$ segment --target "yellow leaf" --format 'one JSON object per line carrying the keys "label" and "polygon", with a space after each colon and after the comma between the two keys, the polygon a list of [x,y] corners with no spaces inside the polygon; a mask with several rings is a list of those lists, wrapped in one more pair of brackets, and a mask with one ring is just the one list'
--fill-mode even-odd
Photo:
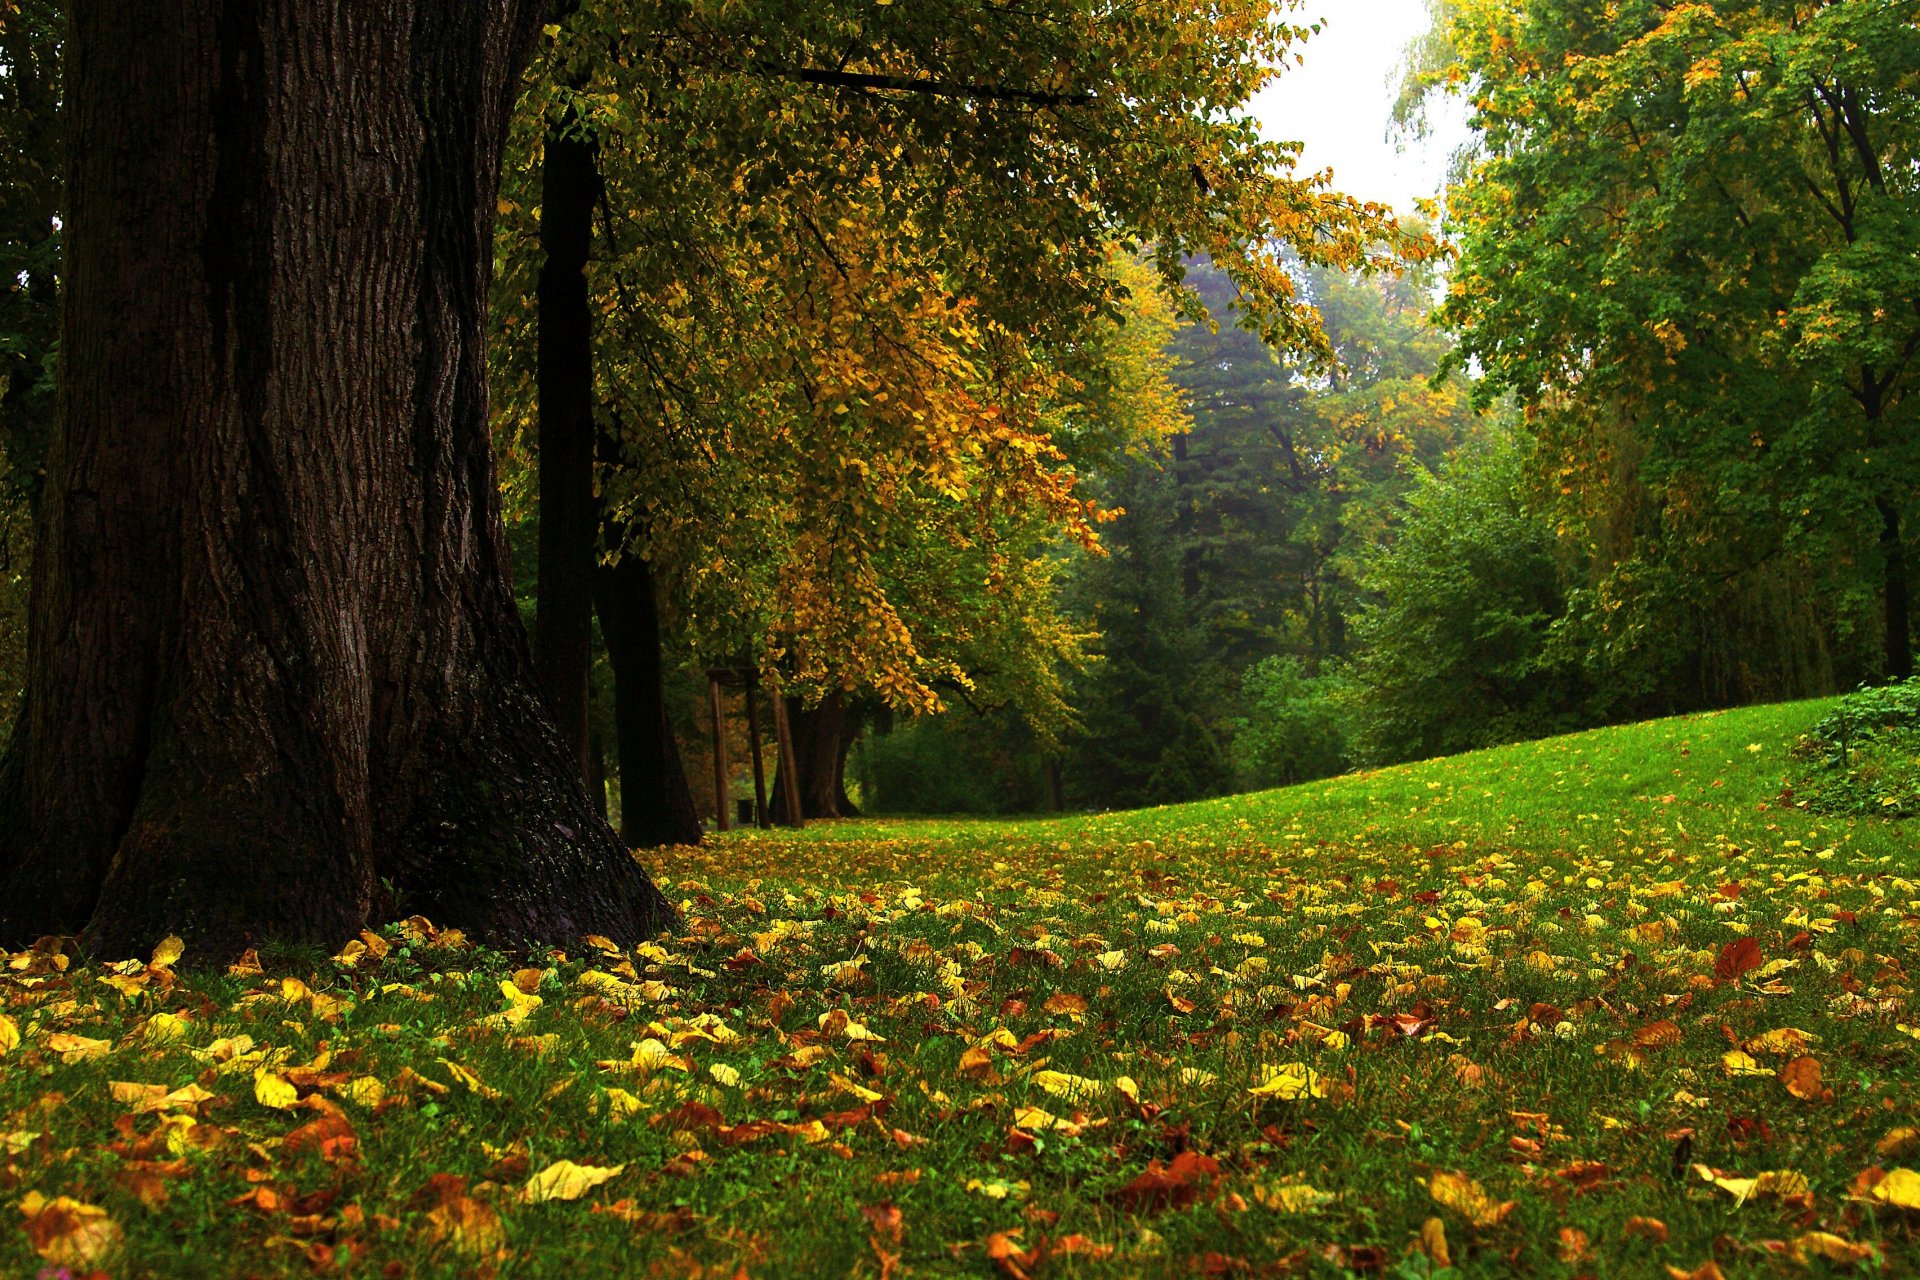
{"label": "yellow leaf", "polygon": [[1101,1082],[1089,1078],[1052,1070],[1033,1071],[1030,1080],[1048,1093],[1074,1101],[1086,1101],[1098,1096],[1104,1088]]}
{"label": "yellow leaf", "polygon": [[20,1045],[21,1037],[17,1024],[8,1016],[0,1013],[0,1057],[4,1057]]}
{"label": "yellow leaf", "polygon": [[1116,1078],[1113,1082],[1113,1088],[1137,1106],[1140,1101],[1139,1086],[1130,1076],[1123,1075]]}
{"label": "yellow leaf", "polygon": [[278,1109],[291,1110],[297,1101],[298,1093],[296,1087],[268,1068],[260,1067],[254,1070],[254,1096],[261,1105]]}
{"label": "yellow leaf", "polygon": [[644,1109],[646,1105],[641,1098],[624,1089],[609,1086],[606,1090],[606,1113],[609,1118],[616,1121],[623,1120]]}
{"label": "yellow leaf", "polygon": [[1103,969],[1110,971],[1116,971],[1125,967],[1128,961],[1125,952],[1121,950],[1112,950],[1098,954],[1095,959]]}
{"label": "yellow leaf", "polygon": [[567,1160],[559,1160],[532,1176],[526,1186],[525,1195],[530,1204],[556,1200],[575,1200],[621,1173],[625,1164],[608,1167],[584,1166]]}
{"label": "yellow leaf", "polygon": [[149,1044],[162,1044],[174,1042],[185,1037],[191,1026],[190,1020],[183,1016],[171,1013],[161,1012],[150,1016],[142,1027],[142,1040]]}
{"label": "yellow leaf", "polygon": [[169,968],[179,960],[184,953],[184,941],[177,936],[170,935],[157,944],[152,953],[150,963],[154,968]]}
{"label": "yellow leaf", "polygon": [[502,1099],[504,1095],[498,1090],[487,1085],[471,1070],[453,1061],[439,1057],[438,1062],[455,1082],[465,1086],[471,1092],[485,1099],[495,1101]]}
{"label": "yellow leaf", "polygon": [[340,1096],[358,1105],[371,1108],[379,1105],[386,1095],[386,1088],[382,1081],[372,1076],[360,1076],[348,1080],[339,1089]]}
{"label": "yellow leaf", "polygon": [[1773,1077],[1776,1073],[1771,1069],[1760,1065],[1757,1060],[1744,1051],[1735,1049],[1722,1054],[1723,1070],[1731,1077]]}
{"label": "yellow leaf", "polygon": [[37,1191],[30,1191],[18,1204],[25,1218],[24,1229],[36,1253],[58,1266],[73,1268],[90,1267],[116,1250],[122,1239],[121,1229],[102,1208],[64,1196],[48,1199]]}
{"label": "yellow leaf", "polygon": [[[838,1072],[831,1072],[829,1078],[831,1083],[843,1092],[851,1095],[863,1102],[873,1102],[883,1098],[883,1094],[863,1086]],[[734,1072],[734,1083],[738,1082],[738,1073]]]}
{"label": "yellow leaf", "polygon": [[1451,1268],[1451,1257],[1443,1221],[1435,1216],[1424,1221],[1420,1235],[1420,1247],[1436,1268],[1444,1269]]}
{"label": "yellow leaf", "polygon": [[106,1055],[111,1048],[111,1043],[106,1040],[91,1038],[69,1033],[51,1033],[46,1036],[43,1043],[47,1051],[59,1054],[64,1064],[69,1065]]}
{"label": "yellow leaf", "polygon": [[1296,1100],[1309,1097],[1322,1098],[1327,1096],[1328,1090],[1324,1077],[1300,1062],[1275,1066],[1262,1066],[1260,1083],[1250,1087],[1248,1091],[1252,1095],[1276,1097],[1285,1100]]}
{"label": "yellow leaf", "polygon": [[1850,1242],[1835,1234],[1821,1231],[1810,1231],[1792,1240],[1789,1247],[1793,1258],[1804,1265],[1814,1256],[1843,1265],[1874,1258],[1876,1252],[1872,1246]]}
{"label": "yellow leaf", "polygon": [[[739,1087],[742,1079],[740,1072],[732,1066],[722,1063],[711,1063],[708,1069],[709,1076],[724,1087],[733,1088]],[[882,1096],[870,1091],[859,1090],[870,1101]]]}
{"label": "yellow leaf", "polygon": [[1920,1174],[1908,1168],[1895,1168],[1867,1193],[1873,1201],[1892,1207],[1912,1211],[1920,1211]]}
{"label": "yellow leaf", "polygon": [[1436,1172],[1429,1181],[1429,1194],[1435,1202],[1462,1215],[1473,1225],[1484,1227],[1498,1224],[1514,1209],[1516,1201],[1497,1201],[1476,1181],[1463,1172]]}
{"label": "yellow leaf", "polygon": [[1312,1213],[1338,1198],[1336,1194],[1318,1189],[1300,1181],[1285,1181],[1272,1185],[1257,1185],[1254,1190],[1255,1199],[1263,1206],[1276,1212],[1292,1214]]}

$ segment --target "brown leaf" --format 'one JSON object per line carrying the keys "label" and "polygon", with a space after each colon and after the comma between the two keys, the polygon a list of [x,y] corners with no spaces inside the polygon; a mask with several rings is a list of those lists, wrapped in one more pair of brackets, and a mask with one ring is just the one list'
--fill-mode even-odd
{"label": "brown leaf", "polygon": [[1821,1065],[1818,1060],[1808,1054],[1789,1061],[1780,1071],[1779,1078],[1793,1096],[1810,1101],[1830,1100],[1833,1094],[1823,1086]]}
{"label": "brown leaf", "polygon": [[1723,981],[1731,982],[1764,963],[1764,956],[1757,941],[1748,935],[1721,946],[1715,962],[1714,971],[1716,976]]}
{"label": "brown leaf", "polygon": [[1179,1154],[1167,1165],[1152,1159],[1147,1169],[1125,1186],[1110,1193],[1110,1199],[1135,1212],[1150,1212],[1158,1209],[1184,1207],[1203,1197],[1210,1199],[1216,1190],[1215,1183],[1220,1167],[1216,1160],[1196,1152],[1186,1151]]}
{"label": "brown leaf", "polygon": [[1679,1044],[1682,1038],[1681,1028],[1673,1020],[1663,1019],[1640,1028],[1634,1032],[1632,1039],[1636,1046],[1644,1048],[1668,1047]]}
{"label": "brown leaf", "polygon": [[31,1246],[40,1256],[57,1265],[71,1268],[88,1267],[115,1251],[122,1240],[121,1228],[102,1208],[63,1196],[48,1199],[37,1191],[31,1191],[18,1204],[25,1218],[23,1225]]}
{"label": "brown leaf", "polygon": [[1643,1238],[1656,1243],[1663,1243],[1668,1239],[1669,1231],[1664,1222],[1659,1219],[1635,1215],[1628,1218],[1624,1224],[1623,1231],[1626,1236]]}

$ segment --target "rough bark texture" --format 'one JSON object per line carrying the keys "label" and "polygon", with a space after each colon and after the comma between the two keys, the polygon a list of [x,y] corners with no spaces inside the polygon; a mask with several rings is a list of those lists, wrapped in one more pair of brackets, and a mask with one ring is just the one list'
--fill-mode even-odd
{"label": "rough bark texture", "polygon": [[703,826],[671,727],[664,692],[664,670],[661,629],[651,571],[644,557],[627,553],[615,563],[598,568],[595,585],[601,629],[615,683],[615,709],[621,788],[621,833],[629,846],[638,848],[701,842]]}
{"label": "rough bark texture", "polygon": [[[845,765],[853,741],[855,726],[844,695],[836,691],[811,708],[794,698],[788,700],[802,812],[807,820],[858,816],[858,811],[845,790]],[[773,815],[776,822],[786,821],[786,795],[776,781]]]}
{"label": "rough bark texture", "polygon": [[301,0],[188,0],[157,21],[136,6],[77,4],[66,52],[71,133],[61,427],[50,457],[33,591],[27,703],[0,772],[0,940],[76,930],[105,954],[134,954],[176,931],[208,957],[268,936],[337,943],[383,909],[390,882],[413,910],[495,941],[650,935],[671,910],[594,809],[541,701],[508,581],[486,417],[485,304],[500,148],[520,69],[541,12],[532,0],[398,0],[375,6]]}
{"label": "rough bark texture", "polygon": [[586,270],[591,250],[593,209],[601,188],[594,151],[570,113],[547,132],[544,149],[540,230],[544,257],[537,284],[538,324],[536,381],[539,427],[537,469],[540,518],[538,539],[535,653],[540,680],[563,741],[584,770],[587,765],[591,640],[599,514],[593,491],[594,452],[592,322]]}

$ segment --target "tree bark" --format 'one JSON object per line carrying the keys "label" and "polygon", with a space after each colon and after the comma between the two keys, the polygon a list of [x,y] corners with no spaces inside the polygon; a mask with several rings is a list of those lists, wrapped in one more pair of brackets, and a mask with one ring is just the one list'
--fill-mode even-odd
{"label": "tree bark", "polygon": [[[650,564],[638,552],[625,552],[615,563],[598,568],[594,585],[602,633],[614,679],[617,750],[621,781],[621,832],[628,846],[638,848],[701,843],[703,828],[670,721],[665,697],[662,634]],[[624,539],[609,525],[608,542],[618,546]]]}
{"label": "tree bark", "polygon": [[534,0],[399,0],[371,7],[302,0],[188,0],[157,23],[136,6],[77,4],[66,51],[70,152],[61,426],[51,451],[34,574],[26,704],[0,771],[0,940],[74,931],[107,955],[137,953],[175,932],[208,959],[269,937],[335,944],[390,907],[388,884],[423,914],[492,942],[647,937],[672,911],[595,810],[543,704],[512,597],[489,439],[484,338],[498,171],[505,126],[542,9]]}
{"label": "tree bark", "polygon": [[537,459],[539,510],[535,644],[537,670],[562,739],[584,771],[587,764],[591,641],[599,515],[593,492],[595,429],[591,307],[586,272],[591,251],[593,210],[601,188],[594,147],[570,110],[548,128],[544,143],[540,232],[544,256],[537,283],[538,325],[536,372],[539,432]]}
{"label": "tree bark", "polygon": [[[807,707],[799,699],[789,698],[787,704],[791,722],[802,815],[808,819],[855,817],[859,813],[845,789],[845,765],[853,740],[853,724],[845,695],[837,690],[815,706]],[[775,779],[774,820],[786,820],[786,794]]]}

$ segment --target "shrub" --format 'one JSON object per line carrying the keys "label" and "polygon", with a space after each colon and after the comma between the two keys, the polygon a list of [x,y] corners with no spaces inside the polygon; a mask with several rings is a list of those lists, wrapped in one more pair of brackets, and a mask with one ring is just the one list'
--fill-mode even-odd
{"label": "shrub", "polygon": [[1342,698],[1346,685],[1336,677],[1310,675],[1296,657],[1274,655],[1247,669],[1241,680],[1241,698],[1245,714],[1233,721],[1233,758],[1241,784],[1251,788],[1285,786],[1335,775],[1347,768],[1349,745]]}
{"label": "shrub", "polygon": [[1862,689],[1842,699],[1834,710],[1798,740],[1791,753],[1799,767],[1790,789],[1796,804],[1821,812],[1905,818],[1920,815],[1920,677],[1896,684]]}

